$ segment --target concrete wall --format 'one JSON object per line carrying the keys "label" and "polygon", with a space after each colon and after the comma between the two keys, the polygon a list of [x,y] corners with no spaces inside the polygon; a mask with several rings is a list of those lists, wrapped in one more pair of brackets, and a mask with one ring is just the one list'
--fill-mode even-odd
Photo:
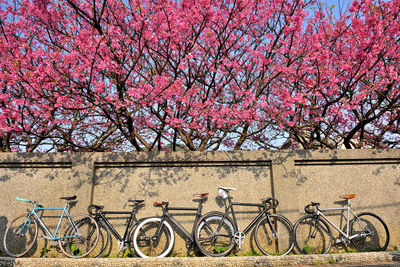
{"label": "concrete wall", "polygon": [[[144,199],[146,204],[138,213],[138,218],[156,215],[161,215],[161,210],[151,205],[155,201],[169,201],[171,206],[197,207],[197,203],[192,201],[192,193],[210,192],[208,200],[204,205],[204,213],[213,210],[223,210],[216,190],[220,186],[234,187],[238,189],[231,194],[236,202],[260,202],[261,198],[268,196],[276,197],[280,203],[277,211],[288,217],[293,223],[303,214],[304,206],[311,201],[319,202],[326,207],[334,207],[339,195],[353,193],[358,196],[351,202],[356,212],[369,211],[376,213],[387,223],[391,236],[390,249],[399,249],[400,240],[400,150],[300,150],[295,151],[189,152],[141,153],[23,154],[5,153],[0,154],[0,238],[2,239],[6,224],[15,216],[30,208],[29,204],[15,200],[16,196],[39,201],[48,207],[52,206],[61,207],[65,204],[59,197],[77,194],[78,200],[71,213],[86,213],[87,206],[91,203],[105,206],[105,210],[130,210],[128,198]],[[246,208],[238,208],[240,224],[244,228],[257,210]],[[35,255],[39,256],[41,252],[48,256],[62,256],[55,249],[43,250],[43,245],[50,248],[52,244],[44,242],[42,238],[35,250]],[[176,217],[190,232],[193,215],[185,215]],[[178,242],[175,246],[175,254],[185,254],[186,250],[182,238],[176,235]],[[56,226],[56,212],[45,212],[45,218],[51,225]],[[112,222],[120,226],[118,230],[123,231],[125,219],[116,217]],[[251,236],[247,238],[245,250],[254,248]],[[115,239],[113,243],[115,250],[116,244]],[[0,256],[2,248],[2,241],[0,247]]]}

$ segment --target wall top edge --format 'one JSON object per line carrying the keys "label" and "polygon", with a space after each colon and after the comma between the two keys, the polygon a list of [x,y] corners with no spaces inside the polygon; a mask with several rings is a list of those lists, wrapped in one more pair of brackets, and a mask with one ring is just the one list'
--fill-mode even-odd
{"label": "wall top edge", "polygon": [[319,160],[344,160],[348,159],[353,160],[368,158],[373,159],[377,158],[400,159],[400,150],[392,149],[343,150],[298,150],[254,151],[190,151],[168,152],[115,152],[59,153],[0,153],[0,163],[43,162],[62,162],[67,163],[72,162],[77,163],[87,164],[91,162],[131,162],[135,161],[152,162],[191,161],[239,161],[243,160],[252,161],[285,161],[289,159],[294,160],[306,160],[310,159]]}

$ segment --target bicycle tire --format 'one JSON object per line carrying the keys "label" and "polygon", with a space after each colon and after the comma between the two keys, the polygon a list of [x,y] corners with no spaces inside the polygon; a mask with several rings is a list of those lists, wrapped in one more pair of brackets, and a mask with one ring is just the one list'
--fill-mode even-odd
{"label": "bicycle tire", "polygon": [[[228,255],[233,249],[235,245],[234,239],[234,235],[236,231],[236,228],[231,218],[227,217],[224,218],[224,214],[220,212],[209,212],[200,218],[195,227],[195,240],[196,244],[200,251],[202,253],[206,256],[213,257],[220,257]],[[216,234],[216,228],[220,228],[218,232]]]}
{"label": "bicycle tire", "polygon": [[134,232],[133,237],[133,245],[136,255],[143,258],[153,257],[157,257],[159,258],[167,256],[172,250],[174,243],[174,232],[172,228],[168,222],[164,221],[160,231],[160,236],[154,241],[154,235],[158,229],[162,219],[158,217],[153,217],[144,220],[138,225]]}
{"label": "bicycle tire", "polygon": [[128,238],[129,244],[128,242],[128,247],[130,254],[134,257],[138,257],[137,252],[136,254],[135,249],[133,243],[133,238],[134,232],[137,227],[144,219],[141,219],[135,222],[131,225],[129,230],[128,231]]}
{"label": "bicycle tire", "polygon": [[[13,219],[7,228],[4,236],[3,243],[4,249],[7,254],[12,257],[21,257],[30,251],[35,243],[37,239],[38,231],[38,225],[35,217],[29,214],[22,214]],[[30,220],[27,225],[24,223]],[[19,234],[21,230],[23,234]]]}
{"label": "bicycle tire", "polygon": [[[95,222],[99,223],[98,224],[99,230],[99,240],[95,249],[90,253],[92,254],[94,258],[98,258],[102,257],[110,246],[111,240],[111,235],[110,231],[108,227],[103,220],[99,220]],[[104,256],[108,256],[110,251],[109,252]]]}
{"label": "bicycle tire", "polygon": [[[97,244],[95,248],[90,252],[89,257],[98,258],[102,257],[105,253],[109,247],[111,242],[111,234],[109,229],[105,223],[102,219],[98,219],[98,220],[95,219],[98,225],[99,231],[99,235]],[[109,252],[104,256],[108,256],[110,251]]]}
{"label": "bicycle tire", "polygon": [[255,241],[258,248],[264,255],[270,256],[281,255],[285,255],[289,253],[294,247],[293,233],[293,226],[289,220],[285,217],[281,215],[277,214],[271,214],[269,216],[271,224],[277,234],[275,237],[268,221],[268,217],[263,217],[257,224],[255,230]]}
{"label": "bicycle tire", "polygon": [[324,254],[328,253],[332,246],[333,242],[333,237],[329,226],[323,219],[318,217],[314,215],[306,215],[298,220],[294,226],[294,242],[297,250],[302,254]]}
{"label": "bicycle tire", "polygon": [[[99,230],[99,235],[97,244],[95,248],[90,252],[89,257],[98,258],[102,257],[105,252],[109,246],[111,238],[111,236],[110,232],[108,228],[102,219],[98,219],[94,218],[97,223]],[[82,228],[89,227],[84,224],[89,223],[93,223],[85,217],[85,218],[75,222],[78,226],[79,227],[84,227]],[[90,236],[89,239],[91,238]]]}
{"label": "bicycle tire", "polygon": [[86,256],[90,254],[95,248],[98,242],[99,238],[99,228],[97,222],[91,217],[87,215],[81,214],[71,216],[71,220],[75,223],[76,228],[71,224],[70,220],[66,219],[60,229],[60,233],[62,234],[64,238],[60,238],[58,241],[60,249],[67,257],[74,258],[81,258]]}
{"label": "bicycle tire", "polygon": [[350,225],[350,231],[351,235],[361,234],[362,236],[351,239],[352,244],[360,251],[364,252],[375,251],[385,251],[388,245],[390,237],[388,228],[384,221],[378,216],[372,213],[368,212],[364,212],[359,214],[351,220]]}

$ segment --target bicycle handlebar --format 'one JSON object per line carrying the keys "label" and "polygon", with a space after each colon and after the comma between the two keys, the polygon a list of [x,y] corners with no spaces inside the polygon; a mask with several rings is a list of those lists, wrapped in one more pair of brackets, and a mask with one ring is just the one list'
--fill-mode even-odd
{"label": "bicycle handlebar", "polygon": [[271,197],[267,197],[269,198],[262,199],[262,203],[268,205],[267,208],[268,209],[274,209],[279,205],[279,201],[275,198]]}
{"label": "bicycle handlebar", "polygon": [[309,207],[315,207],[316,205],[317,209],[318,209],[318,208],[320,204],[320,203],[311,202],[311,204],[306,205],[304,209],[306,213],[311,214],[315,214],[316,211],[313,209]]}
{"label": "bicycle handlebar", "polygon": [[39,207],[43,207],[43,205],[42,205],[37,201],[33,201],[17,197],[16,196],[16,200],[17,200],[29,203],[34,204]]}

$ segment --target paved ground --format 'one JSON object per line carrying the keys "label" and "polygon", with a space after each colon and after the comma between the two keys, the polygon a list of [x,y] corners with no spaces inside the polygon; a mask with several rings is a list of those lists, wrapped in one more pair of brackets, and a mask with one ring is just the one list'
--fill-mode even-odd
{"label": "paved ground", "polygon": [[324,264],[304,265],[289,265],[285,267],[314,267],[318,266],[325,267],[400,267],[400,262],[394,263],[388,263],[380,262],[382,263],[377,262],[373,263],[369,263],[349,264]]}
{"label": "paved ground", "polygon": [[106,267],[110,266],[115,267],[125,266],[140,267],[153,267],[157,266],[176,267],[249,267],[276,266],[287,266],[304,267],[320,265],[324,267],[362,266],[375,267],[381,266],[386,267],[400,267],[400,251],[393,251],[391,252],[353,253],[339,254],[317,255],[294,255],[271,257],[264,256],[250,257],[236,257],[214,258],[203,257],[181,258],[163,258],[159,259],[155,258],[144,259],[140,258],[108,258],[100,259],[86,258],[80,259],[58,258],[20,258],[16,259],[10,258],[0,258],[0,267],[11,267],[15,266],[22,267],[31,267],[35,266],[52,267],[73,267],[77,266],[90,267]]}

